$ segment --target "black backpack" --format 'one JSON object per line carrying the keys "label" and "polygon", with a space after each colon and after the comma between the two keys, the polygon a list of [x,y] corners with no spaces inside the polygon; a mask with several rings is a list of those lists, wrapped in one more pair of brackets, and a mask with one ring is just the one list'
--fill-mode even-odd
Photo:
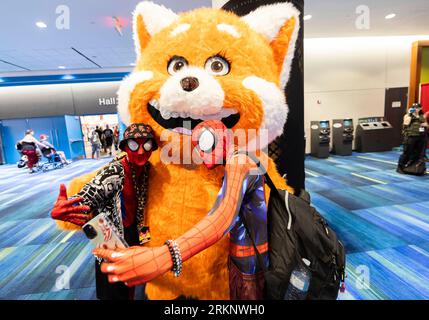
{"label": "black backpack", "polygon": [[410,165],[402,169],[402,171],[406,174],[420,176],[422,176],[426,174],[426,164],[424,160],[425,159],[419,159]]}
{"label": "black backpack", "polygon": [[[271,190],[267,212],[269,255],[270,266],[266,268],[254,242],[254,237],[251,233],[243,216],[243,223],[256,251],[258,263],[264,271],[265,283],[265,298],[271,300],[283,300],[287,289],[292,272],[304,258],[311,262],[310,266],[311,278],[307,296],[309,300],[321,299],[326,300],[333,300],[337,298],[340,287],[344,289],[345,269],[345,249],[343,245],[338,239],[335,232],[330,228],[324,218],[310,204],[309,194],[303,190],[299,198],[284,190],[277,189],[266,172],[265,181]],[[259,160],[249,155],[261,168]]]}

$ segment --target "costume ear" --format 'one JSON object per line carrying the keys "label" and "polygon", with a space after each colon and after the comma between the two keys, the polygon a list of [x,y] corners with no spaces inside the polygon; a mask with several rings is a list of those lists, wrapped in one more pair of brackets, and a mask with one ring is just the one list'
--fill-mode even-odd
{"label": "costume ear", "polygon": [[146,46],[151,37],[159,31],[173,23],[178,17],[174,12],[161,5],[158,5],[148,1],[144,1],[138,4],[133,14],[133,30],[135,46],[137,57],[139,57],[142,51]]}
{"label": "costume ear", "polygon": [[300,26],[299,18],[300,12],[290,3],[277,3],[279,4],[268,5],[260,7],[242,18],[253,30],[263,35],[268,39],[273,50],[275,62],[278,66],[280,82],[283,89],[286,85],[288,80],[292,62],[295,52],[295,46]]}

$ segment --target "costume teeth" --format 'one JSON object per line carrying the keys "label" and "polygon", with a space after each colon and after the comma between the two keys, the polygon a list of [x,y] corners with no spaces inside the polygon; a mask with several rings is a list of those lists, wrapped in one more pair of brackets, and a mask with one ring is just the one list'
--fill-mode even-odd
{"label": "costume teeth", "polygon": [[166,111],[162,110],[161,112],[161,116],[165,119],[167,120],[171,118],[171,113],[168,111]]}
{"label": "costume teeth", "polygon": [[149,101],[150,105],[159,110],[159,102],[156,100],[154,99]]}
{"label": "costume teeth", "polygon": [[199,115],[195,115],[191,114],[189,115],[191,119],[193,119],[197,120],[201,119],[201,116]]}

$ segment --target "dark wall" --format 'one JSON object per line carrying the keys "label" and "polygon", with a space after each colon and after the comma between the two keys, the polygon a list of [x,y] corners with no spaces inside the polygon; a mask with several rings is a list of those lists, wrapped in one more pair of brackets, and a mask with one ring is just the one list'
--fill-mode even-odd
{"label": "dark wall", "polygon": [[285,126],[283,135],[270,145],[270,154],[276,162],[280,173],[287,175],[288,184],[298,191],[305,187],[304,159],[305,155],[304,126],[304,82],[303,73],[304,69],[303,56],[303,19],[304,0],[298,0],[285,1],[277,0],[231,0],[225,4],[223,8],[233,12],[240,16],[246,15],[260,6],[268,4],[283,2],[292,2],[297,9],[301,11],[300,31],[296,46],[295,57],[292,66],[291,74],[285,91],[289,108],[288,120]]}

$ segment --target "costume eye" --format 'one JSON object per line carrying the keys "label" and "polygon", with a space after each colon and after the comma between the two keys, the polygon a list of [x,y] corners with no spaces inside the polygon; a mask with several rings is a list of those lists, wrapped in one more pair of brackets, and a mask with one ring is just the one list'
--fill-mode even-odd
{"label": "costume eye", "polygon": [[127,144],[130,150],[134,152],[138,150],[139,146],[139,145],[135,140],[131,139],[129,139],[128,141],[127,139]]}
{"label": "costume eye", "polygon": [[145,142],[143,146],[144,150],[148,152],[152,150],[153,145],[152,140],[149,140]]}
{"label": "costume eye", "polygon": [[214,135],[211,131],[207,129],[203,129],[203,130],[199,138],[198,145],[200,150],[204,152],[209,152],[213,150],[215,145],[216,140]]}
{"label": "costume eye", "polygon": [[182,57],[173,57],[168,64],[168,68],[167,69],[169,74],[172,75],[176,73],[185,67],[189,66],[188,65],[188,63],[186,59]]}
{"label": "costume eye", "polygon": [[208,59],[205,64],[205,70],[208,72],[213,75],[222,76],[228,74],[230,70],[230,64],[223,58],[219,56],[215,56]]}

